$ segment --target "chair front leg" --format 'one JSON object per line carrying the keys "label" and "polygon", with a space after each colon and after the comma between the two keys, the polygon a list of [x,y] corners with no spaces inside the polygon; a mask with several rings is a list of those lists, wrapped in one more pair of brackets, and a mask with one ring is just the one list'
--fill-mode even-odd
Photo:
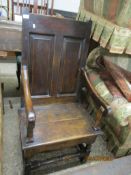
{"label": "chair front leg", "polygon": [[105,110],[104,109],[101,105],[100,107],[97,111],[96,115],[96,119],[93,129],[96,131],[100,130],[100,125],[103,114]]}
{"label": "chair front leg", "polygon": [[35,126],[35,122],[34,117],[35,119],[35,113],[33,112],[29,112],[28,116],[28,120],[27,133],[27,137],[26,142],[28,143],[33,142],[33,130]]}

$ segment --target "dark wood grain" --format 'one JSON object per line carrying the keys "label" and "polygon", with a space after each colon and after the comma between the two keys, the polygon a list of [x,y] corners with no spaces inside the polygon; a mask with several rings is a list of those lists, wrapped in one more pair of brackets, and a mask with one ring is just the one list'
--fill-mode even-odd
{"label": "dark wood grain", "polygon": [[46,96],[47,97],[43,96],[32,96],[32,101],[34,105],[41,105],[46,104],[59,103],[63,103],[76,102],[76,97],[74,94],[69,96],[52,97]]}
{"label": "dark wood grain", "polygon": [[[34,95],[49,95],[50,91],[51,83],[52,66],[53,58],[53,51],[52,53],[54,42],[54,36],[45,36],[33,34],[33,35],[30,36],[31,47],[33,50],[33,52],[31,52],[32,64],[33,75],[32,76],[32,88],[31,90]],[[45,57],[47,59],[42,59]],[[38,78],[40,77],[41,79]],[[39,92],[38,90],[39,88]]]}
{"label": "dark wood grain", "polygon": [[24,33],[23,42],[23,50],[24,48],[23,57],[23,63],[27,64],[29,68],[29,78],[31,90],[31,94],[34,95],[58,96],[76,93],[76,86],[78,82],[78,74],[79,68],[83,66],[85,63],[88,50],[89,40],[90,24],[86,23],[80,22],[64,19],[59,19],[55,17],[44,17],[40,15],[30,15],[30,20],[24,19],[23,26],[23,35]]}
{"label": "dark wood grain", "polygon": [[[80,104],[76,103],[76,93],[77,95],[80,79],[80,69],[85,65],[89,44],[89,39],[91,28],[91,22],[86,23],[69,20],[31,14],[28,19],[24,19],[23,24],[23,50],[22,54],[23,76],[22,80],[24,93],[25,108],[20,114],[20,124],[22,147],[24,153],[24,157],[28,158],[37,153],[75,146],[84,142],[88,146],[92,144],[99,133],[94,131],[90,125],[87,113]],[[33,112],[34,116],[32,120],[35,125],[30,124],[28,113]],[[37,107],[33,108],[33,104],[37,104]],[[86,153],[86,146],[83,153]]]}

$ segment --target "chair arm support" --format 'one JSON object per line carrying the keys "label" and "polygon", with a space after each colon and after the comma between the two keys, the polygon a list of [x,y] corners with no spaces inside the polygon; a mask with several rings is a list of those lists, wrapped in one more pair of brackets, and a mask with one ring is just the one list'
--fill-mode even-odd
{"label": "chair arm support", "polygon": [[30,91],[29,86],[28,73],[27,66],[25,65],[23,66],[22,67],[22,80],[24,93],[25,103],[26,109],[28,116],[28,121],[30,122],[35,121],[35,117],[36,119],[35,114],[33,108],[33,104],[32,103]]}
{"label": "chair arm support", "polygon": [[101,97],[97,92],[93,86],[90,82],[90,81],[86,72],[84,68],[82,68],[81,71],[82,71],[82,75],[83,75],[86,82],[86,85],[90,93],[98,104],[99,105],[103,107],[104,109],[103,113],[106,113],[111,114],[112,112],[112,110],[109,104],[108,105],[106,101],[103,101],[105,100],[101,98]]}
{"label": "chair arm support", "polygon": [[28,66],[24,65],[22,67],[22,72],[21,77],[22,75],[22,80],[24,95],[25,103],[26,113],[28,121],[27,132],[27,136],[28,138],[32,138],[33,136],[33,129],[35,125],[35,121],[36,117],[33,107],[32,98],[31,100],[31,95],[29,87],[28,71],[27,67]]}

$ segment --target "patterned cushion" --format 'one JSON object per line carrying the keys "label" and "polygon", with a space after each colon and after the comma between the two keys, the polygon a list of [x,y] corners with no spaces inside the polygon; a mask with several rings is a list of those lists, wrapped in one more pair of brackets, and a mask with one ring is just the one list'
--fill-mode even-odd
{"label": "patterned cushion", "polygon": [[92,85],[93,85],[97,92],[107,103],[111,103],[113,101],[113,97],[109,90],[105,84],[102,80],[99,74],[96,72],[92,70],[93,71],[91,71],[87,73],[90,81]]}
{"label": "patterned cushion", "polygon": [[[125,142],[127,142],[128,148],[131,148],[131,139],[129,139],[131,134],[131,103],[126,100],[126,99],[121,92],[112,79],[112,77],[100,67],[96,59],[106,53],[106,51],[101,51],[101,47],[98,47],[91,52],[88,57],[86,67],[85,67],[90,81],[91,83],[94,87],[99,95],[111,106],[112,110],[112,115],[110,116],[105,117],[104,119],[108,125],[112,130],[112,132],[114,132],[120,143],[121,144],[123,144]],[[109,54],[108,57],[109,59]],[[115,58],[114,56],[113,59]],[[128,137],[128,142],[127,140]]]}
{"label": "patterned cushion", "polygon": [[[128,121],[128,119],[131,115],[131,103],[128,103],[126,99],[122,96],[118,89],[115,89],[116,94],[114,93],[111,94],[108,88],[104,82],[97,73],[97,72],[90,71],[90,74],[88,71],[88,74],[90,81],[93,85],[95,88],[97,92],[112,108],[113,115],[108,118],[107,116],[107,121],[111,126],[114,131],[119,138],[121,139],[121,137],[120,137],[122,129],[129,124]],[[122,139],[123,141],[123,138]]]}
{"label": "patterned cushion", "polygon": [[109,76],[111,76],[113,80],[114,80],[116,84],[123,94],[128,101],[131,102],[131,85],[130,83],[125,76],[121,69],[119,69],[119,67],[111,62],[112,61],[104,60],[105,67],[109,74]]}

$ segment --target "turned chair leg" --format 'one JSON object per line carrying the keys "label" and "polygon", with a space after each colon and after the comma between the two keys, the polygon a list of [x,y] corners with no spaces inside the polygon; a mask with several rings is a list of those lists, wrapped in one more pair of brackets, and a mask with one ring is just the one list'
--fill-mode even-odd
{"label": "turned chair leg", "polygon": [[16,73],[18,82],[17,90],[21,89],[20,88],[20,82],[21,70],[21,63],[17,63],[17,69]]}
{"label": "turned chair leg", "polygon": [[24,164],[25,166],[26,165],[25,167],[24,168],[24,175],[30,175],[31,173],[31,171],[30,166],[27,166],[26,163],[27,164],[29,164],[27,159],[24,160]]}
{"label": "turned chair leg", "polygon": [[80,152],[81,153],[79,158],[81,163],[85,163],[87,160],[88,155],[89,156],[91,149],[90,151],[91,145],[88,145],[84,143],[85,144],[79,144],[79,147],[78,145]]}
{"label": "turned chair leg", "polygon": [[33,142],[33,135],[34,123],[33,122],[29,124],[27,130],[27,134],[26,143],[30,143]]}
{"label": "turned chair leg", "polygon": [[96,119],[95,123],[93,127],[94,130],[96,131],[100,130],[100,125],[101,121],[104,111],[105,111],[103,107],[101,106],[97,111],[96,115]]}
{"label": "turned chair leg", "polygon": [[[30,143],[33,142],[33,130],[35,126],[35,121],[33,120],[29,122],[28,120],[27,132],[27,136],[26,143]],[[28,116],[28,118],[30,118],[32,114],[35,114],[30,112]]]}
{"label": "turned chair leg", "polygon": [[[2,81],[1,85],[2,95],[2,102],[4,99],[4,83]],[[3,114],[5,114],[4,103],[1,104],[3,104],[2,109],[3,107],[3,112],[2,110]]]}

